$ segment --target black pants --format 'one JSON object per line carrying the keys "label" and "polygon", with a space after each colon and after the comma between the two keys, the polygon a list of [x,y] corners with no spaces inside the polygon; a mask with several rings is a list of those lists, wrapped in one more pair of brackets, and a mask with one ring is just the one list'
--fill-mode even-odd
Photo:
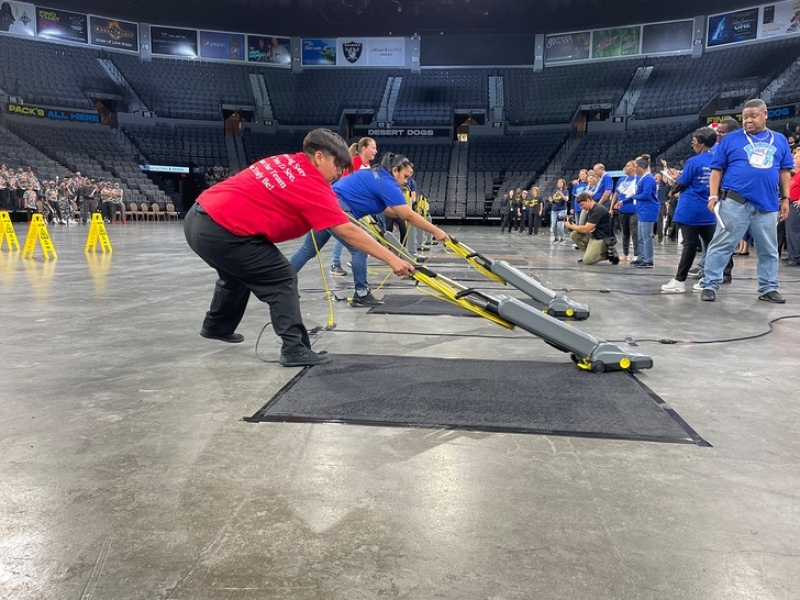
{"label": "black pants", "polygon": [[[683,248],[675,279],[681,282],[685,281],[691,268],[699,248],[707,249],[713,238],[716,226],[714,225],[688,225],[680,224],[681,231],[683,238]],[[731,277],[734,265],[732,256],[723,270],[723,277]],[[703,245],[699,244],[702,239]]]}
{"label": "black pants", "polygon": [[251,291],[260,300],[269,304],[273,330],[282,340],[282,353],[294,353],[311,346],[308,333],[302,321],[296,273],[287,259],[273,243],[261,236],[243,237],[229,232],[215,222],[196,204],[187,214],[184,223],[185,236],[190,247],[208,264],[217,271],[219,278],[216,283],[210,307],[203,322],[203,329],[215,334],[226,335],[234,332],[243,317]]}
{"label": "black pants", "polygon": [[624,256],[629,256],[629,249],[632,240],[633,255],[638,257],[638,215],[635,213],[623,213],[617,212],[620,221],[622,232],[622,247]]}
{"label": "black pants", "polygon": [[529,215],[528,234],[537,235],[541,226],[542,218],[538,213],[532,213]]}
{"label": "black pants", "polygon": [[510,234],[511,231],[511,213],[501,214],[501,232],[502,234],[507,228]]}

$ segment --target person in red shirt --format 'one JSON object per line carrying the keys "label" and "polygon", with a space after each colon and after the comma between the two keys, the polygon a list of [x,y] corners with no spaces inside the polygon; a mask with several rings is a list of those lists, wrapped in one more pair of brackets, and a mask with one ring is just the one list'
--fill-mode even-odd
{"label": "person in red shirt", "polygon": [[790,202],[788,218],[786,220],[786,227],[785,231],[788,257],[788,259],[784,262],[785,266],[800,266],[800,149],[795,149],[793,153],[794,168],[790,186],[789,197]]}
{"label": "person in red shirt", "polygon": [[312,351],[308,333],[302,322],[296,272],[275,244],[305,235],[312,229],[319,231],[330,229],[347,242],[388,264],[397,276],[407,276],[414,270],[412,265],[396,256],[351,222],[340,207],[331,185],[352,162],[342,137],[326,129],[315,129],[304,138],[303,152],[268,157],[202,193],[186,216],[184,228],[187,241],[192,250],[217,271],[218,277],[210,307],[199,334],[203,337],[238,344],[245,338],[235,331],[243,316],[251,292],[260,300],[269,304],[273,329],[282,340],[280,363],[285,366],[309,366],[331,362],[330,355]]}

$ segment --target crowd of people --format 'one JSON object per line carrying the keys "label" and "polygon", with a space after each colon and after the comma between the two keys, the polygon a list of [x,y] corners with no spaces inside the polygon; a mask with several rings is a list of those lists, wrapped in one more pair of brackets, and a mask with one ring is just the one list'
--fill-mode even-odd
{"label": "crowd of people", "polygon": [[228,179],[231,175],[230,169],[219,165],[211,167],[207,167],[204,174],[204,179],[206,188],[209,188],[224,180]]}
{"label": "crowd of people", "polygon": [[[569,185],[562,178],[545,198],[538,188],[508,191],[500,201],[501,233],[536,234],[548,220],[553,244],[566,244],[565,231],[583,257],[578,261],[590,266],[606,260],[615,265],[623,261],[643,270],[655,267],[654,242],[682,242],[682,253],[675,277],[660,288],[667,293],[685,293],[687,276],[701,279],[694,287],[705,301],[714,301],[720,285],[732,282],[733,256],[748,256],[753,246],[758,258],[758,298],[773,303],[786,302],[778,291],[777,272],[782,253],[785,266],[800,266],[800,148],[794,140],[800,139],[800,126],[775,132],[766,127],[768,108],[762,100],[751,100],[744,105],[741,124],[734,118],[725,119],[716,128],[706,127],[696,130],[690,139],[694,154],[678,170],[662,159],[660,170],[646,153],[630,160],[615,183],[601,163],[581,171]],[[698,265],[693,264],[699,253],[702,257]],[[621,237],[621,257],[616,248]]]}
{"label": "crowd of people", "polygon": [[126,209],[124,192],[119,183],[101,179],[97,180],[84,176],[79,171],[71,176],[49,180],[41,180],[31,167],[10,167],[4,164],[0,168],[0,210],[12,211],[25,211],[29,222],[34,213],[41,213],[47,224],[58,224],[87,223],[91,218],[91,213],[100,212],[107,223],[125,222],[125,213]]}

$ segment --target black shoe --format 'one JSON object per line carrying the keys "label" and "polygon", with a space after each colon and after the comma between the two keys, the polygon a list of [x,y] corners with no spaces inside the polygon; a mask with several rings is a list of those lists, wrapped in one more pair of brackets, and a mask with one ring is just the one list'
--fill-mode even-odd
{"label": "black shoe", "polygon": [[789,266],[793,267],[800,266],[800,261],[799,261],[792,259],[788,259],[784,261],[784,266]]}
{"label": "black shoe", "polygon": [[244,336],[240,334],[236,333],[224,334],[217,334],[201,328],[200,335],[205,338],[222,341],[230,343],[240,343],[244,341]]}
{"label": "black shoe", "polygon": [[635,267],[644,269],[645,268],[654,268],[654,263],[652,262],[638,262],[635,266]]}
{"label": "black shoe", "polygon": [[365,296],[361,296],[355,293],[351,301],[351,306],[356,307],[373,307],[383,305],[384,303],[383,301],[379,300],[372,295],[370,290]]}
{"label": "black shoe", "polygon": [[722,284],[731,284],[732,282],[732,276],[730,275],[723,275]]}
{"label": "black shoe", "polygon": [[612,256],[614,257],[610,257],[609,260],[610,261],[612,265],[618,265],[620,261],[620,258],[617,256]]}
{"label": "black shoe", "polygon": [[312,366],[330,363],[333,359],[326,353],[319,353],[307,348],[291,353],[282,353],[280,357],[279,362],[282,366],[289,367],[308,366]]}
{"label": "black shoe", "polygon": [[704,274],[702,270],[697,267],[696,267],[689,270],[688,275],[689,278],[697,279],[701,279],[702,278]]}
{"label": "black shoe", "polygon": [[712,302],[716,300],[716,294],[714,290],[706,288],[702,290],[700,297],[701,300],[704,301]]}
{"label": "black shoe", "polygon": [[782,304],[786,303],[785,298],[780,294],[774,290],[759,296],[759,300],[778,304]]}

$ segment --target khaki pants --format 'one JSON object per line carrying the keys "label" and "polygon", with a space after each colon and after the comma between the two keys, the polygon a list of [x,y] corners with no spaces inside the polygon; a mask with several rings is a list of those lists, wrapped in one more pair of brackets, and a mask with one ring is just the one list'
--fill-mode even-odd
{"label": "khaki pants", "polygon": [[584,234],[576,232],[572,232],[571,237],[572,241],[577,245],[580,250],[584,252],[583,263],[587,265],[593,265],[603,260],[607,259],[606,245],[604,241],[593,238],[590,233]]}

